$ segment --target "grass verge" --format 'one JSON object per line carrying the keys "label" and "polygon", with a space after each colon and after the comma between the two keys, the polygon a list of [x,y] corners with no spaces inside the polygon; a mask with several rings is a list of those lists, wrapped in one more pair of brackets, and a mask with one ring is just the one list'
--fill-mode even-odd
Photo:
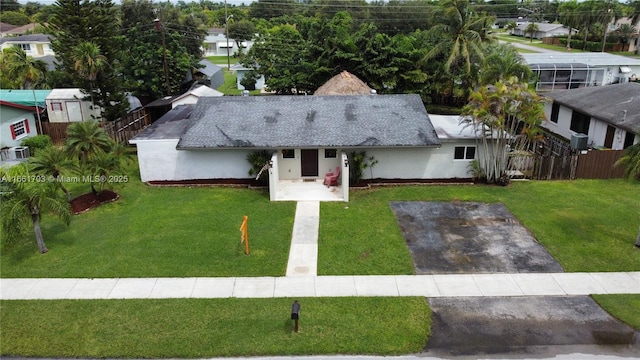
{"label": "grass verge", "polygon": [[[237,79],[235,73],[227,70],[228,69],[223,69],[224,79],[225,80],[224,84],[217,89],[219,91],[228,96],[237,96],[241,95],[243,90],[239,90],[237,87]],[[254,96],[256,95],[260,95],[260,90],[254,90],[250,91],[250,95]]]}
{"label": "grass verge", "polygon": [[227,356],[305,355],[334,354],[375,354],[388,355],[421,352],[430,333],[430,310],[424,298],[308,298],[298,299],[301,304],[300,333],[293,333],[293,324],[289,317],[292,299],[276,299],[194,299],[150,300],[2,301],[0,309],[2,324],[1,355],[6,356],[14,355],[59,358],[203,358]]}
{"label": "grass verge", "polygon": [[628,324],[637,330],[640,330],[640,316],[639,312],[640,306],[640,294],[619,294],[615,295],[591,295],[599,305],[615,317]]}

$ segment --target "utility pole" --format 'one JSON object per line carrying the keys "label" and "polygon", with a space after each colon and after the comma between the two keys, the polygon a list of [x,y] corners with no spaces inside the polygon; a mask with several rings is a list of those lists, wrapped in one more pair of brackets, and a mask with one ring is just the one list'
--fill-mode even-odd
{"label": "utility pole", "polygon": [[[169,79],[169,74],[167,60],[167,52],[166,45],[165,32],[164,28],[161,24],[160,18],[156,18],[154,21],[156,31],[161,33],[162,44],[163,48],[163,64],[165,79],[165,83],[167,95],[171,95],[171,89]],[[160,14],[161,17],[161,11]]]}
{"label": "utility pole", "polygon": [[607,10],[605,16],[604,32],[601,52],[605,52],[607,33],[607,31],[609,26],[611,9],[611,4],[610,0],[608,0],[607,3]]}

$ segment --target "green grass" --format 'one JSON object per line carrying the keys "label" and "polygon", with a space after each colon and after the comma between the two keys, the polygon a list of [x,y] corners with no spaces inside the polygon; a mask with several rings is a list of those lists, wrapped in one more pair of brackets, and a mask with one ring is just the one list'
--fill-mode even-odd
{"label": "green grass", "polygon": [[231,65],[235,64],[239,62],[239,58],[232,55],[228,58],[225,54],[221,56],[211,56],[205,57],[206,59],[215,64],[222,64],[226,65],[228,63],[232,64]]}
{"label": "green grass", "polygon": [[292,299],[275,299],[203,299],[133,300],[1,301],[0,311],[2,322],[2,337],[0,352],[3,356],[85,358],[204,358],[226,356],[305,355],[328,354],[372,354],[389,355],[421,352],[430,333],[430,310],[424,298],[300,298],[301,306],[300,333],[293,333],[293,323],[289,318]]}
{"label": "green grass", "polygon": [[640,330],[640,294],[620,294],[616,295],[592,295],[596,302],[602,307],[617,318],[638,330]]}
{"label": "green grass", "polygon": [[[178,187],[150,187],[142,184],[138,178],[115,190],[122,196],[116,202],[104,205],[74,217],[69,228],[50,216],[43,217],[43,235],[50,252],[41,256],[38,252],[31,232],[19,246],[4,249],[0,258],[1,277],[121,277],[210,276],[280,276],[285,274],[296,203],[281,202],[271,203],[265,191],[236,188]],[[241,245],[239,228],[244,215],[249,216],[249,234],[251,254],[246,256]],[[75,190],[89,191],[87,186]]]}
{"label": "green grass", "polygon": [[[227,69],[223,69],[224,78],[225,80],[224,84],[217,89],[217,90],[221,92],[225,95],[232,96],[238,96],[242,94],[242,90],[237,89],[237,81],[235,72],[228,71]],[[250,95],[254,96],[256,95],[260,95],[260,90],[254,90],[250,91]]]}
{"label": "green grass", "polygon": [[321,203],[319,242],[319,274],[404,274],[413,272],[408,251],[389,205],[389,201],[475,201],[491,203],[498,202],[503,203],[566,270],[571,272],[592,271],[640,271],[640,250],[634,247],[640,216],[640,182],[633,183],[623,180],[578,180],[574,181],[547,181],[513,182],[509,187],[481,186],[404,186],[351,191],[349,203]]}

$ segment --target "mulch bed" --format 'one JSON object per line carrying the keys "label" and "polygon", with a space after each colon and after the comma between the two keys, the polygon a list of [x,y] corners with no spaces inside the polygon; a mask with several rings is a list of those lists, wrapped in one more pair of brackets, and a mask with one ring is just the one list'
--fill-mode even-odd
{"label": "mulch bed", "polygon": [[118,199],[119,195],[113,191],[107,190],[103,190],[100,194],[96,195],[92,193],[88,193],[72,199],[71,204],[72,212],[74,215],[78,214],[83,213],[91,209],[106,203],[112,202]]}

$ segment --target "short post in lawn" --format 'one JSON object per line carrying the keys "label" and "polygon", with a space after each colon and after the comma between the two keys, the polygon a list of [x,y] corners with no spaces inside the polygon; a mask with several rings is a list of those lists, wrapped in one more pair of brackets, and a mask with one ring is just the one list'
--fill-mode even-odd
{"label": "short post in lawn", "polygon": [[297,333],[299,329],[299,319],[300,305],[297,300],[295,300],[292,306],[291,315],[291,319],[294,320],[294,331]]}

